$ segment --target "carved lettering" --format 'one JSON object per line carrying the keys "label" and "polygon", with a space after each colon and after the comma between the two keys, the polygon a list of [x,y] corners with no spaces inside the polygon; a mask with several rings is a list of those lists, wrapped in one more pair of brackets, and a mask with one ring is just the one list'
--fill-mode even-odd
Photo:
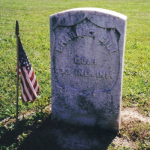
{"label": "carved lettering", "polygon": [[87,58],[83,57],[81,59],[81,64],[85,65],[86,63],[86,59]]}
{"label": "carved lettering", "polygon": [[56,47],[56,50],[60,52],[62,52],[63,48],[66,44],[66,41],[62,40],[64,39],[59,39],[59,41]]}
{"label": "carved lettering", "polygon": [[88,58],[86,61],[87,65],[90,65],[90,60]]}
{"label": "carved lettering", "polygon": [[102,71],[99,71],[99,78],[105,78],[106,72]]}
{"label": "carved lettering", "polygon": [[71,32],[64,34],[61,39],[59,39],[58,43],[56,45],[56,49],[57,51],[62,52],[63,51],[63,47],[67,45],[67,43],[73,39],[74,38],[82,36],[88,36],[93,38],[94,36],[94,29],[87,29],[83,28],[81,29],[77,29],[76,32],[71,31]]}
{"label": "carved lettering", "polygon": [[91,65],[96,65],[96,63],[95,59],[92,59]]}
{"label": "carved lettering", "polygon": [[77,36],[81,36],[82,34],[81,35],[81,30],[77,29],[76,32]]}
{"label": "carved lettering", "polygon": [[75,33],[71,31],[72,32],[67,33],[69,34],[71,38],[75,38],[76,37]]}
{"label": "carved lettering", "polygon": [[[76,69],[78,68],[74,69],[74,72],[75,76],[88,77],[93,77],[105,79],[109,79],[107,78],[113,79],[113,76],[111,72],[109,71],[102,70],[98,70],[98,71],[94,73],[92,70],[86,69]],[[66,67],[62,67],[60,68],[59,69],[59,73],[63,75],[71,75],[69,74],[73,73],[70,68]]]}
{"label": "carved lettering", "polygon": [[59,46],[56,47],[56,50],[60,52],[62,52],[63,48],[63,47],[59,45]]}
{"label": "carved lettering", "polygon": [[116,50],[116,48],[109,50],[109,53],[115,52]]}
{"label": "carved lettering", "polygon": [[83,28],[79,30],[78,28],[76,31],[77,36],[88,36],[93,38],[94,36],[94,29],[91,29]]}
{"label": "carved lettering", "polygon": [[59,72],[60,74],[64,74],[65,73],[65,69],[63,68],[59,68]]}
{"label": "carved lettering", "polygon": [[85,70],[85,76],[88,77],[90,76],[90,70]]}
{"label": "carved lettering", "polygon": [[81,64],[81,59],[77,56],[76,55],[74,59],[75,63],[76,64]]}
{"label": "carved lettering", "polygon": [[103,44],[106,45],[109,41],[109,39],[106,39]]}
{"label": "carved lettering", "polygon": [[69,68],[65,68],[65,74],[68,75],[71,73],[71,69]]}
{"label": "carved lettering", "polygon": [[82,69],[75,69],[75,75],[78,76],[84,76],[84,70]]}
{"label": "carved lettering", "polygon": [[109,52],[109,53],[117,51],[115,50],[117,49],[113,48],[113,44],[109,41],[111,40],[106,37],[107,36],[102,35],[102,37],[101,35],[99,39],[100,43],[102,43],[104,45]]}
{"label": "carved lettering", "polygon": [[66,43],[64,40],[60,39],[58,43],[59,44],[63,47],[67,44]]}
{"label": "carved lettering", "polygon": [[83,76],[88,77],[93,77],[94,76],[92,72],[89,70],[79,69],[75,69],[75,74],[76,76],[80,76],[85,77]]}
{"label": "carved lettering", "polygon": [[104,42],[107,38],[104,36],[100,36],[99,40],[101,43],[105,43]]}
{"label": "carved lettering", "polygon": [[110,71],[100,70],[96,72],[96,76],[97,78],[101,78],[105,79],[110,78],[112,79],[113,77],[111,72]]}
{"label": "carved lettering", "polygon": [[69,68],[59,68],[59,73],[62,74],[70,75],[71,73],[71,69]]}
{"label": "carved lettering", "polygon": [[110,48],[112,45],[112,43],[110,43],[110,44],[106,46],[107,50],[110,50]]}
{"label": "carved lettering", "polygon": [[66,43],[72,39],[66,34],[65,33],[64,38],[66,41]]}
{"label": "carved lettering", "polygon": [[75,56],[74,61],[75,64],[90,65],[96,65],[96,60],[94,59],[89,59],[85,57],[83,57]]}

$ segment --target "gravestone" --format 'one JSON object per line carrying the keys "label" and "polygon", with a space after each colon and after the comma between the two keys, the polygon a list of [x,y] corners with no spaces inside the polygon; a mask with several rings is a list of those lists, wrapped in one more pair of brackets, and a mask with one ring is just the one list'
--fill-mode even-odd
{"label": "gravestone", "polygon": [[52,95],[52,118],[57,120],[76,125],[97,126],[104,128],[118,131],[120,123],[120,112],[122,88],[123,65],[125,41],[126,23],[127,17],[116,12],[103,9],[93,8],[78,8],[61,12],[50,16],[50,30],[51,52],[51,73]]}

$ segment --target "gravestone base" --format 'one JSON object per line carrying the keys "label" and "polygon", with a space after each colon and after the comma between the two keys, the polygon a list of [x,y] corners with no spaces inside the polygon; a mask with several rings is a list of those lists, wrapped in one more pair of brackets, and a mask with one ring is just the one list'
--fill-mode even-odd
{"label": "gravestone base", "polygon": [[109,114],[109,116],[107,113],[103,113],[96,116],[84,113],[84,114],[69,111],[68,113],[68,110],[61,109],[57,107],[53,107],[52,120],[62,121],[63,122],[74,125],[81,127],[84,126],[88,126],[92,127],[96,126],[103,129],[107,129],[112,130],[116,132],[118,132],[119,128],[119,123],[117,121],[115,122],[116,119],[114,118],[112,118],[110,117],[114,115]]}
{"label": "gravestone base", "polygon": [[57,113],[52,115],[52,120],[55,120],[53,119],[60,121],[65,122],[69,124],[76,125],[80,127],[84,126],[88,126],[92,127],[97,126],[102,129],[107,129],[111,130],[110,129],[116,132],[118,132],[119,126],[118,127],[118,123],[117,121],[115,125],[114,121],[113,123],[109,120],[105,119],[107,118],[102,117],[105,116],[104,113],[101,118],[100,116],[98,120],[95,119],[94,116],[89,116],[78,114],[68,114],[64,112],[57,110],[60,112],[55,112]]}

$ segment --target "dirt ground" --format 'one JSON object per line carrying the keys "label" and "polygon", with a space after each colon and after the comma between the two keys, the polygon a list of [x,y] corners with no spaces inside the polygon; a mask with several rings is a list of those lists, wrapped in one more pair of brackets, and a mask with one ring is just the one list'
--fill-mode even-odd
{"label": "dirt ground", "polygon": [[[35,112],[32,111],[25,114],[24,115],[24,120],[21,114],[19,117],[20,121],[19,128],[19,130],[17,130],[17,136],[18,144],[21,139],[22,134],[26,133],[27,135],[26,137],[16,149],[21,150],[27,150],[25,149],[32,150],[67,150],[104,150],[108,149],[109,145],[111,144],[113,145],[112,149],[114,149],[118,147],[126,147],[126,148],[130,147],[130,149],[138,149],[137,144],[137,143],[127,137],[121,136],[117,133],[112,132],[107,130],[103,130],[96,127],[92,128],[88,127],[78,127],[70,125],[60,122],[56,122],[51,120],[51,107],[47,106],[44,111],[49,113],[49,117],[42,121],[43,120],[38,120],[34,123],[29,126],[25,127],[24,124],[27,119],[29,115],[35,115]],[[127,126],[126,125],[131,123],[134,122],[149,123],[150,125],[150,117],[146,117],[139,113],[136,109],[137,108],[126,108],[128,107],[121,109],[121,124],[120,128],[123,130],[128,130]],[[7,134],[0,138],[0,143],[4,144],[2,145],[8,146],[15,142],[16,137],[15,135],[16,131],[9,131]],[[11,123],[15,121],[15,119],[8,119],[10,118],[3,120],[2,123],[5,129]]]}
{"label": "dirt ground", "polygon": [[[121,110],[121,127],[119,128],[124,128],[124,125],[134,122],[149,123],[150,125],[150,117],[148,117],[145,116],[139,113],[136,108],[129,108],[127,107]],[[130,149],[138,149],[137,144],[138,143],[136,143],[131,140],[127,138],[126,139],[122,137],[119,138],[117,135],[113,141],[111,141],[115,144],[114,148],[117,148],[119,146],[126,147],[130,147]],[[150,114],[148,115],[150,116]]]}

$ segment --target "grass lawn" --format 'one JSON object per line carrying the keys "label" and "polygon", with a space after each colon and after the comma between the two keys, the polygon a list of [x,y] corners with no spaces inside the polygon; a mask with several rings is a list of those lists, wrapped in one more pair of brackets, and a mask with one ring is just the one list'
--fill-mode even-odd
{"label": "grass lawn", "polygon": [[[16,110],[15,106],[16,102],[16,80],[15,76],[16,64],[16,47],[15,24],[17,19],[19,22],[21,40],[24,48],[35,73],[40,87],[40,97],[34,103],[30,104],[31,103],[23,104],[19,99],[19,113],[24,114],[30,111],[36,111],[38,117],[44,117],[38,112],[51,103],[51,96],[50,53],[50,39],[49,20],[49,16],[55,13],[72,8],[83,7],[94,7],[112,10],[123,14],[127,16],[127,27],[126,42],[124,66],[123,88],[122,97],[122,107],[134,107],[141,113],[146,116],[149,116],[150,108],[150,0],[73,0],[75,1],[67,0],[0,0],[0,7],[1,16],[0,23],[0,121],[9,117],[14,118],[16,114]],[[0,137],[7,131],[3,128],[0,128]],[[148,139],[148,144],[140,145],[140,148],[146,148],[146,146],[150,144],[150,140]],[[150,131],[145,124],[144,129],[148,132]],[[134,128],[139,128],[134,123]],[[1,122],[0,127],[4,127]],[[126,134],[123,130],[121,133]],[[10,128],[14,128],[13,124]]]}

